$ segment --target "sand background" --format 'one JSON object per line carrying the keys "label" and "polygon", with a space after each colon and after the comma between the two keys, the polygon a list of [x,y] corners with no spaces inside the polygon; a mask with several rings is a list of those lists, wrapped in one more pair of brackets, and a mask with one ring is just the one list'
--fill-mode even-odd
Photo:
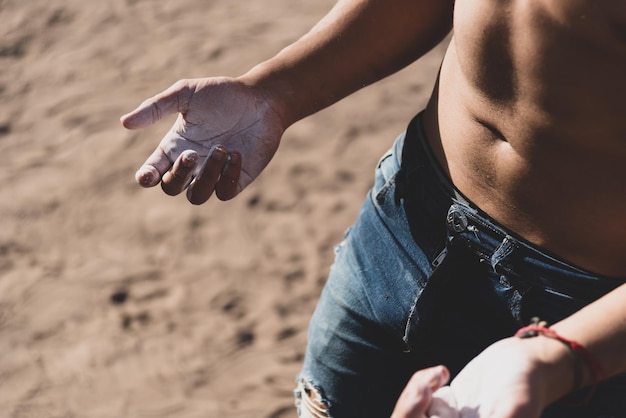
{"label": "sand background", "polygon": [[306,327],[333,258],[333,248],[356,215],[371,182],[376,161],[421,107],[432,87],[442,48],[405,70],[293,126],[286,132],[281,149],[263,175],[236,199],[226,204],[213,199],[201,207],[190,206],[183,197],[171,198],[154,189],[145,190],[134,184],[134,173],[167,130],[173,118],[143,131],[124,131],[118,117],[179,79],[212,75],[239,75],[305,33],[335,2],[328,0],[265,0],[257,2],[226,0],[0,0],[0,323],[0,418],[261,417],[294,417],[292,391],[305,347]]}

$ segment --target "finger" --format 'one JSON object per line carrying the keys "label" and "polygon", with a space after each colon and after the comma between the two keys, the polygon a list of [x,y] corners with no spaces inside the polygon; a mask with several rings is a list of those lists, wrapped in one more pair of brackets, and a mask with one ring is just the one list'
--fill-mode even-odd
{"label": "finger", "polygon": [[158,184],[162,176],[171,168],[171,163],[168,157],[160,147],[157,147],[135,174],[136,181],[143,187],[152,187]]}
{"label": "finger", "polygon": [[431,374],[428,377],[428,383],[432,391],[435,391],[443,386],[448,383],[450,376],[449,370],[444,366],[436,366],[426,370]]}
{"label": "finger", "polygon": [[181,80],[170,87],[166,90],[144,101],[134,110],[122,116],[120,120],[123,126],[128,129],[136,129],[143,128],[155,123],[164,117],[177,112],[185,113],[191,96],[193,93],[187,82]]}
{"label": "finger", "polygon": [[216,147],[209,156],[199,175],[196,177],[188,188],[187,197],[192,204],[197,205],[204,203],[209,199],[213,192],[226,162],[227,156],[227,151],[222,147]]}
{"label": "finger", "polygon": [[242,158],[240,153],[235,151],[228,154],[228,156],[225,167],[219,179],[215,189],[217,198],[223,201],[230,200],[238,194],[238,185],[242,164]]}
{"label": "finger", "polygon": [[434,418],[459,418],[460,414],[457,408],[456,399],[452,390],[449,386],[443,386],[434,392],[430,406],[428,410],[429,417]]}
{"label": "finger", "polygon": [[427,388],[433,392],[445,385],[448,381],[450,376],[448,369],[444,366],[437,366],[416,371],[407,385],[406,389],[412,389]]}
{"label": "finger", "polygon": [[393,411],[392,418],[415,418],[424,416],[430,405],[433,392],[448,382],[449,376],[449,371],[443,366],[438,366],[418,371],[414,374],[400,396]]}
{"label": "finger", "polygon": [[185,189],[189,183],[192,175],[199,161],[199,156],[194,150],[186,150],[180,155],[174,163],[173,167],[163,175],[161,182],[162,190],[167,194],[173,196],[177,195]]}

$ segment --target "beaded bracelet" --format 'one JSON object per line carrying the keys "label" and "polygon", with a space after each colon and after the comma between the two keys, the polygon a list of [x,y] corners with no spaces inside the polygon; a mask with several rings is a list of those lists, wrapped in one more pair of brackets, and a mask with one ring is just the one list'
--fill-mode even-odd
{"label": "beaded bracelet", "polygon": [[537,318],[533,318],[530,325],[522,328],[516,332],[515,336],[521,338],[529,338],[541,335],[552,338],[565,344],[574,358],[574,370],[575,374],[574,383],[574,390],[580,389],[582,385],[582,364],[586,365],[592,374],[593,382],[587,395],[580,405],[589,403],[595,393],[598,383],[602,380],[605,375],[602,365],[598,362],[588,349],[576,341],[562,336],[552,329],[548,328],[547,323],[539,321]]}

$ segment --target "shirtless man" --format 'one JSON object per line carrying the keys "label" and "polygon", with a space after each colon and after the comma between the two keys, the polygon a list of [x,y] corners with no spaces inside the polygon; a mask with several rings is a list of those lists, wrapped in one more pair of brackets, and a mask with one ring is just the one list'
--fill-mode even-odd
{"label": "shirtless man", "polygon": [[[256,177],[270,161],[287,126],[408,65],[454,31],[431,100],[378,166],[376,182],[350,235],[343,244],[311,324],[305,365],[296,390],[300,416],[389,416],[400,392],[415,370],[443,363],[453,375],[452,387],[436,391],[449,376],[444,367],[418,372],[398,403],[394,417],[451,416],[474,417],[626,417],[620,374],[626,372],[626,285],[626,176],[621,169],[626,162],[626,81],[626,4],[620,0],[342,0],[305,36],[241,77],[182,80],[121,118],[125,128],[136,129],[154,123],[164,115],[178,112],[180,117],[135,177],[146,188],[160,183],[167,194],[177,194],[186,189],[189,201],[199,205],[215,191],[219,199],[232,199]],[[590,358],[572,354],[565,343],[542,333],[536,338],[510,337],[532,316],[540,316],[555,324],[550,329],[586,348]],[[602,378],[595,397],[583,407],[571,407],[556,401],[571,392],[594,383]],[[575,391],[571,398],[576,403],[586,395]]]}

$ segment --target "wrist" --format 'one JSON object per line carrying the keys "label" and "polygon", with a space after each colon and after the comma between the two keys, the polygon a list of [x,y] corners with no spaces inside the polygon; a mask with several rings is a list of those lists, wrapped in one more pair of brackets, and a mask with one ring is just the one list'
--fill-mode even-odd
{"label": "wrist", "polygon": [[296,99],[299,97],[306,97],[311,96],[301,92],[299,93],[289,80],[288,71],[282,70],[278,64],[273,63],[273,59],[257,65],[238,78],[238,80],[256,92],[270,107],[274,111],[281,121],[285,130],[299,120],[307,116],[306,110],[302,109],[304,101]]}
{"label": "wrist", "polygon": [[268,107],[268,110],[274,113],[280,121],[284,131],[296,121],[293,121],[289,111],[289,105],[284,101],[282,96],[277,93],[284,89],[263,79],[256,74],[249,72],[236,79],[252,90],[257,97]]}
{"label": "wrist", "polygon": [[[540,322],[539,319],[534,319],[531,325],[523,328],[518,331],[515,336],[525,340],[539,340],[538,346],[545,348],[538,351],[540,360],[548,360],[548,364],[552,363],[553,366],[557,366],[553,371],[558,371],[554,376],[557,380],[551,383],[549,378],[551,375],[547,376],[548,389],[562,380],[563,350],[559,350],[555,345],[548,343],[551,341],[567,349],[571,361],[573,376],[572,384],[570,390],[561,393],[561,396],[570,392],[575,391],[591,383],[591,386],[585,399],[579,403],[584,404],[591,400],[594,394],[597,385],[604,377],[605,373],[602,365],[588,349],[577,341],[562,335],[553,329],[547,327],[546,322]],[[562,391],[547,390],[547,394],[554,393],[558,394]],[[545,350],[546,345],[552,348]]]}
{"label": "wrist", "polygon": [[578,384],[577,367],[576,360],[569,349],[561,342],[551,338],[538,337],[524,339],[518,338],[520,344],[524,345],[529,355],[533,370],[532,374],[534,382],[540,389],[542,404],[544,408],[573,391]]}

